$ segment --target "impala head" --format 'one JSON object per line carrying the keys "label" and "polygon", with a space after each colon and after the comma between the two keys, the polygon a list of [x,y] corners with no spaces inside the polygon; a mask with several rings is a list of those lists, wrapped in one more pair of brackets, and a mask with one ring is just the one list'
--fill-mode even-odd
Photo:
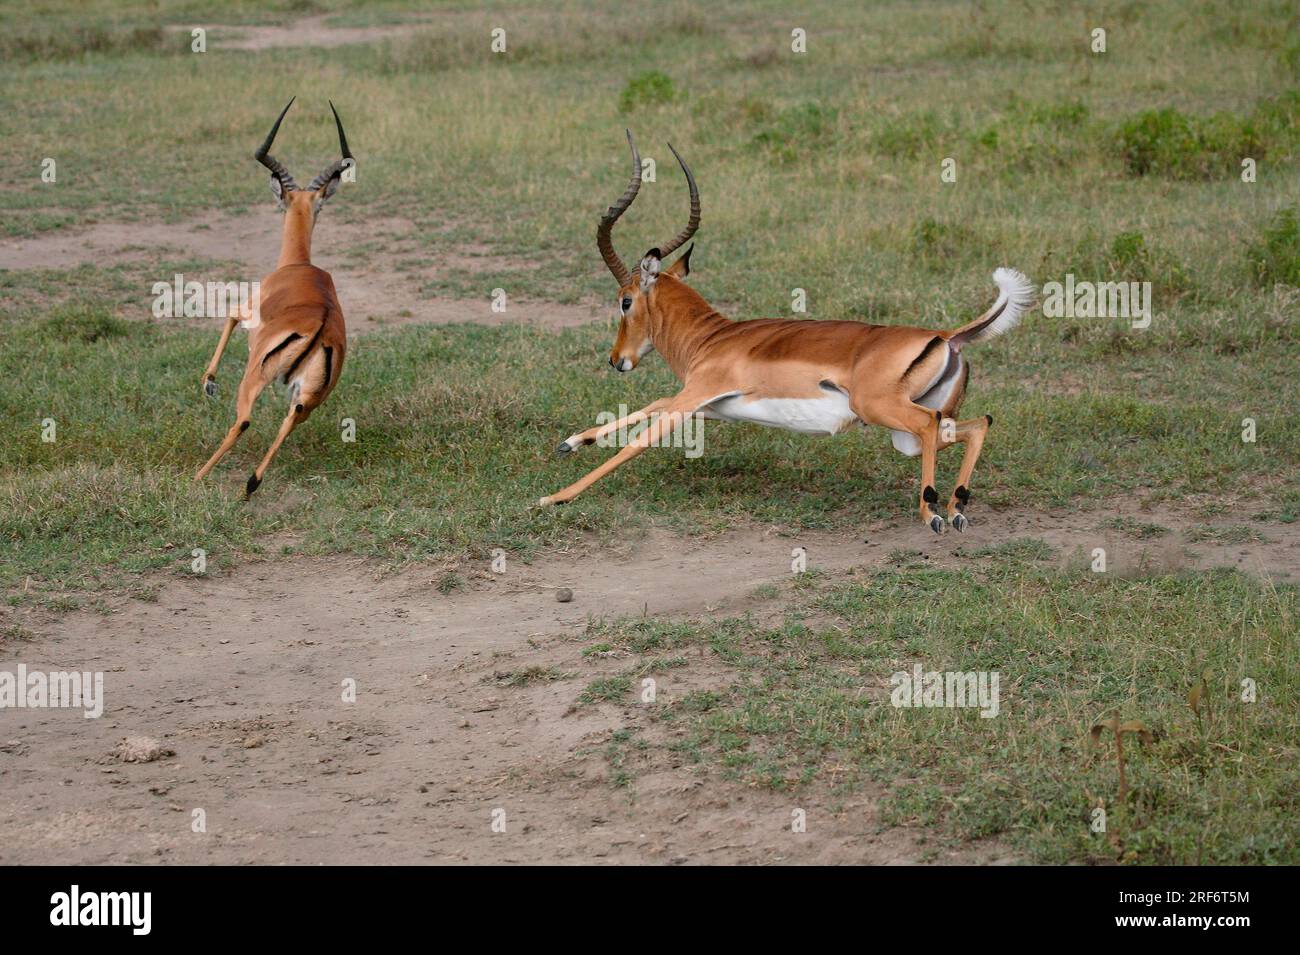
{"label": "impala head", "polygon": [[308,215],[312,225],[321,207],[335,192],[345,169],[355,161],[349,149],[339,115],[331,102],[330,107],[335,119],[342,158],[334,162],[314,178],[306,188],[297,185],[288,170],[269,152],[283,120],[296,97],[283,109],[263,144],[254,154],[254,158],[271,171],[271,188],[283,211],[295,210]]}
{"label": "impala head", "polygon": [[641,160],[629,130],[627,136],[632,155],[633,167],[632,178],[623,196],[608,209],[598,224],[597,245],[606,264],[619,284],[618,307],[621,317],[619,329],[610,357],[610,365],[620,372],[630,371],[654,347],[651,337],[652,292],[661,275],[670,275],[678,280],[685,279],[689,272],[689,259],[692,247],[670,266],[663,268],[662,261],[693,237],[700,221],[700,202],[697,186],[690,169],[670,143],[669,148],[683,169],[690,191],[690,213],[687,226],[667,244],[652,249],[644,256],[635,272],[630,271],[614,249],[611,238],[612,227],[636,197],[641,184]]}

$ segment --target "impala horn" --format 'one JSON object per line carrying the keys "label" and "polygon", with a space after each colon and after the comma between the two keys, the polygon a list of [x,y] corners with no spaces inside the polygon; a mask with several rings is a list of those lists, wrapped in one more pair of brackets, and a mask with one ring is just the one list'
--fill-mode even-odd
{"label": "impala horn", "polygon": [[632,203],[638,193],[641,183],[641,160],[630,131],[626,130],[627,138],[631,149],[633,165],[633,174],[627,189],[620,199],[610,206],[600,220],[597,229],[597,245],[608,268],[622,287],[630,283],[631,279],[630,271],[614,249],[611,238],[611,231],[614,224]]}
{"label": "impala horn", "polygon": [[681,246],[693,236],[698,228],[701,216],[700,200],[697,186],[691,170],[670,142],[669,147],[685,174],[688,184],[690,196],[690,212],[687,227],[668,243],[660,247],[660,259],[665,258]]}
{"label": "impala horn", "polygon": [[349,149],[341,120],[331,100],[329,105],[334,116],[338,133],[342,158],[334,162],[325,170],[314,178],[308,186],[308,191],[315,191],[335,177],[340,175],[344,169],[348,168],[349,160],[355,161]]}
{"label": "impala horn", "polygon": [[288,103],[279,116],[263,144],[254,154],[254,158],[268,169],[280,182],[284,193],[298,188],[288,170],[278,161],[271,156],[269,152],[282,121],[297,97],[293,97]]}

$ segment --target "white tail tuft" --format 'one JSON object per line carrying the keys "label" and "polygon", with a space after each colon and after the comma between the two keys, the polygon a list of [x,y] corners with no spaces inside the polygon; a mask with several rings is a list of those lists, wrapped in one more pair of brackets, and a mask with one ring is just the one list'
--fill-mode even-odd
{"label": "white tail tuft", "polygon": [[949,341],[956,349],[969,342],[978,342],[1001,335],[1015,327],[1026,313],[1036,306],[1036,289],[1024,274],[1012,268],[1000,267],[993,272],[993,278],[999,290],[999,295],[993,306],[976,320],[954,332]]}

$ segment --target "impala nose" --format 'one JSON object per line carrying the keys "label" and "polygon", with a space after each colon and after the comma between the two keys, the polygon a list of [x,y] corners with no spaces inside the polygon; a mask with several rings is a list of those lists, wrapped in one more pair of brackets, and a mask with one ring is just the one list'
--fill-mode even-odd
{"label": "impala nose", "polygon": [[611,364],[620,372],[626,372],[631,370],[633,366],[631,358],[623,357],[615,364],[611,359]]}

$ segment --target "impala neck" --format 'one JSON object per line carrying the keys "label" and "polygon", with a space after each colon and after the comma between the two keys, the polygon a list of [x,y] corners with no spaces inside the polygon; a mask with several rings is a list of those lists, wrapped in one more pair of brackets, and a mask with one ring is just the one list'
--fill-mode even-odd
{"label": "impala neck", "polygon": [[313,214],[310,202],[291,202],[286,210],[282,236],[282,246],[277,268],[285,267],[289,265],[310,264],[312,231],[313,227]]}
{"label": "impala neck", "polygon": [[684,380],[686,372],[692,365],[704,341],[719,328],[729,325],[730,321],[719,313],[697,292],[688,285],[672,276],[664,275],[657,282],[654,292],[655,306],[650,317],[650,338],[654,346],[679,379]]}

